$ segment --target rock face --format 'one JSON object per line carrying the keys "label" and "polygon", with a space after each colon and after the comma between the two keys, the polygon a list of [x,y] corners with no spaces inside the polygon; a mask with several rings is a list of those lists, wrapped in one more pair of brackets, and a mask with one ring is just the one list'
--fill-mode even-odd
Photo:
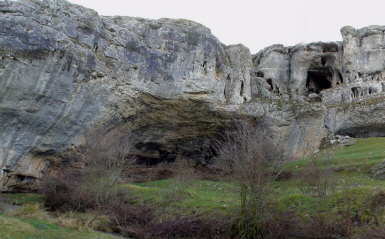
{"label": "rock face", "polygon": [[358,137],[370,137],[385,136],[385,126],[384,122],[385,112],[384,104],[385,76],[385,42],[384,38],[385,26],[372,26],[357,30],[349,26],[341,29],[343,42],[329,43],[320,42],[290,47],[284,47],[280,45],[275,45],[267,48],[253,56],[253,67],[251,75],[251,87],[253,97],[261,97],[299,102],[319,102],[326,107],[324,115],[324,126],[330,133]]}
{"label": "rock face", "polygon": [[274,45],[265,49],[253,56],[253,85],[255,84],[258,91],[253,90],[255,98],[259,96],[274,99],[280,99],[304,102],[321,102],[320,93],[323,90],[328,89],[343,83],[343,78],[341,74],[341,57],[342,47],[341,43],[326,43],[321,42],[304,45],[299,45],[292,47],[285,47],[281,45]]}
{"label": "rock face", "polygon": [[298,158],[315,151],[329,132],[356,136],[382,136],[383,132],[382,116],[385,112],[381,96],[385,88],[383,83],[384,53],[383,27],[371,27],[358,30],[348,27],[342,28],[343,42],[331,43],[315,43],[290,47],[273,45],[252,56],[248,49],[241,45],[224,46],[206,27],[192,21],[166,19],[152,20],[127,17],[111,17],[99,16],[95,11],[62,1],[26,1],[0,2],[0,191],[27,190],[33,189],[47,169],[74,165],[81,159],[85,144],[92,135],[100,137],[119,132],[135,135],[133,152],[141,163],[154,164],[164,160],[172,161],[179,157],[203,163],[208,162],[211,156],[210,141],[222,130],[231,126],[235,118],[246,117],[258,119],[277,142],[284,146],[288,157]]}
{"label": "rock face", "polygon": [[0,173],[4,190],[28,188],[43,174],[47,167],[57,167],[73,163],[80,154],[88,134],[95,132],[102,134],[112,131],[132,131],[139,136],[136,143],[136,154],[142,162],[155,163],[161,160],[174,160],[178,155],[202,162],[209,156],[208,147],[211,139],[215,133],[232,119],[232,113],[215,109],[216,105],[241,104],[251,99],[250,80],[251,55],[248,49],[242,46],[224,46],[202,25],[186,20],[151,20],[126,17],[101,17],[94,11],[62,1],[17,1],[19,2],[0,2],[0,54],[0,82],[1,86],[0,107],[1,138],[0,143]]}

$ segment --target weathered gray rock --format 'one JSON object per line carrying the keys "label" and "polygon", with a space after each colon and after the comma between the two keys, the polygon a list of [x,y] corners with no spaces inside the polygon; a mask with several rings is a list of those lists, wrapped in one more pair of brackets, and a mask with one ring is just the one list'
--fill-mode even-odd
{"label": "weathered gray rock", "polygon": [[340,57],[339,53],[341,49],[340,45],[336,43],[314,43],[304,46],[297,46],[292,50],[291,71],[289,90],[290,90],[293,99],[300,99],[304,96],[310,96],[311,100],[315,96],[310,94],[319,94],[322,90],[330,88],[339,84],[343,81],[340,76],[339,69],[339,61]]}
{"label": "weathered gray rock", "polygon": [[231,126],[234,120],[244,117],[257,118],[276,141],[286,149],[287,157],[297,158],[315,152],[328,132],[360,136],[375,136],[384,135],[382,120],[385,111],[381,98],[384,87],[383,79],[384,65],[382,27],[371,27],[359,30],[342,28],[343,43],[316,43],[286,47],[279,45],[271,46],[252,56],[247,48],[241,45],[225,46],[205,27],[197,23],[180,19],[164,19],[154,20],[126,17],[111,17],[99,16],[95,11],[62,1],[45,1],[26,0],[14,2],[0,2],[0,179],[0,190],[30,190],[47,170],[76,164],[82,157],[87,139],[93,135],[101,137],[118,132],[131,132],[135,136],[133,153],[143,163],[154,164],[164,160],[172,161],[179,158],[201,162],[208,162],[212,156],[210,150],[211,140],[222,130]]}
{"label": "weathered gray rock", "polygon": [[368,99],[375,98],[383,94],[385,87],[385,74],[384,70],[385,64],[385,42],[383,37],[384,35],[385,27],[373,26],[357,30],[351,27],[345,27],[340,30],[343,37],[343,46],[344,50],[341,54],[341,72],[345,81],[345,83],[343,87],[334,88],[323,93],[323,102],[327,105],[334,105],[350,103],[360,101],[364,99]]}
{"label": "weathered gray rock", "polygon": [[274,45],[267,48],[257,54],[253,56],[253,68],[251,73],[253,82],[252,87],[253,97],[263,97],[275,99],[279,99],[280,97],[285,96],[288,92],[288,88],[290,76],[290,60],[289,49],[281,45]]}
{"label": "weathered gray rock", "polygon": [[250,101],[251,97],[250,78],[251,62],[251,55],[249,49],[242,45],[233,45],[224,48],[227,56],[229,60],[230,65],[233,69],[232,73],[227,75],[224,95],[225,95],[228,104],[241,104]]}
{"label": "weathered gray rock", "polygon": [[370,169],[370,173],[375,177],[381,180],[384,180],[385,178],[385,161],[382,162],[374,166]]}
{"label": "weathered gray rock", "polygon": [[342,135],[348,135],[356,137],[381,137],[385,136],[385,104],[382,97],[375,99],[354,103],[328,107],[325,116],[325,127],[332,132]]}
{"label": "weathered gray rock", "polygon": [[[254,72],[250,75],[254,76],[251,87],[253,95],[266,98],[287,100],[290,96],[290,101],[303,102],[320,102],[327,107],[325,113],[324,125],[328,131],[335,134],[350,135],[356,137],[385,136],[383,99],[385,87],[385,57],[384,53],[385,45],[384,35],[385,27],[379,26],[372,26],[358,30],[351,27],[345,27],[340,30],[343,38],[343,43],[313,43],[291,47],[286,47],[274,45],[263,50],[253,57]],[[287,94],[279,92],[275,89],[287,89]],[[278,72],[282,75],[277,76]]]}
{"label": "weathered gray rock", "polygon": [[385,87],[385,42],[384,35],[385,27],[376,26],[373,26],[357,30],[351,27],[345,27],[340,30],[343,37],[343,46],[344,50],[341,59],[341,70],[345,83],[339,87],[329,89],[322,94],[323,102],[328,108],[325,119],[325,126],[331,131],[338,134],[350,135],[357,137],[368,137],[385,136],[385,127],[384,123],[385,117],[385,111],[383,99]]}
{"label": "weathered gray rock", "polygon": [[251,88],[255,96],[278,99],[301,101],[321,101],[319,93],[323,90],[341,84],[343,81],[340,71],[341,43],[324,43],[320,42],[303,45],[299,45],[292,47],[285,47],[281,45],[274,45],[265,49],[253,56],[253,82]]}
{"label": "weathered gray rock", "polygon": [[286,154],[287,158],[292,158],[297,159],[313,153],[320,148],[322,138],[327,137],[327,132],[324,126],[324,117],[326,109],[321,103],[311,103],[305,102],[301,103],[289,101],[274,101],[256,98],[249,103],[241,106],[243,110],[244,114],[254,117],[261,118],[264,127],[268,128],[272,138],[283,148]]}
{"label": "weathered gray rock", "polygon": [[124,17],[101,17],[94,11],[62,1],[20,1],[16,2],[0,2],[0,54],[0,91],[1,129],[0,152],[1,176],[4,184],[3,191],[14,187],[27,188],[49,167],[57,167],[70,164],[78,157],[86,140],[86,136],[93,132],[107,132],[115,130],[130,130],[139,135],[136,144],[136,153],[141,161],[151,163],[161,160],[173,160],[179,155],[203,162],[208,156],[208,146],[213,135],[231,119],[230,114],[215,110],[216,105],[229,104],[240,104],[250,100],[250,78],[251,56],[247,48],[240,45],[225,47],[204,26],[190,21],[165,19],[153,20]]}

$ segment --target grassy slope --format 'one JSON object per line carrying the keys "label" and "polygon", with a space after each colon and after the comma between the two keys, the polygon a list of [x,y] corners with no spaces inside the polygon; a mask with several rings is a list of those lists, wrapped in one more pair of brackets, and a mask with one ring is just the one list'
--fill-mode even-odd
{"label": "grassy slope", "polygon": [[[44,210],[30,208],[43,203],[43,195],[39,194],[25,193],[19,193],[15,194],[9,193],[2,193],[0,196],[1,206],[4,210],[13,207],[15,211],[20,211],[24,208],[30,218],[14,216],[9,216],[13,212],[0,213],[0,238],[19,239],[35,238],[46,239],[53,239],[80,238],[89,239],[99,238],[112,239],[116,237],[105,233],[97,232],[83,227],[79,232],[79,230],[62,227],[53,222],[52,218],[48,218],[48,213]],[[10,205],[14,204],[20,205],[18,207]]]}
{"label": "grassy slope", "polygon": [[43,220],[9,217],[0,215],[0,238],[7,239],[21,239],[34,238],[49,239],[53,238],[57,239],[78,238],[94,238],[114,238],[106,234],[95,232],[81,232],[60,227],[56,225]]}
{"label": "grassy slope", "polygon": [[[374,208],[371,199],[378,190],[385,189],[385,182],[375,178],[370,174],[370,169],[385,159],[385,138],[369,138],[367,139],[357,139],[357,144],[350,146],[336,145],[330,146],[314,156],[320,163],[320,168],[327,168],[332,169],[331,183],[333,187],[326,196],[322,197],[313,192],[303,193],[298,186],[298,177],[294,176],[299,174],[309,163],[311,157],[304,158],[287,164],[283,170],[294,173],[293,179],[275,182],[273,189],[275,194],[272,200],[281,210],[287,210],[295,212],[298,216],[304,216],[324,214],[331,219],[331,215],[339,215],[341,211],[349,210],[352,216],[356,214],[367,223],[385,223],[385,203]],[[198,181],[185,185],[184,196],[176,200],[172,200],[176,185],[174,180],[163,180],[149,183],[142,183],[130,186],[137,195],[145,200],[151,200],[162,205],[164,215],[159,215],[163,220],[166,215],[182,216],[191,214],[220,213],[229,214],[239,203],[238,196],[234,185],[222,182]]]}
{"label": "grassy slope", "polygon": [[[274,197],[271,201],[283,210],[290,210],[299,215],[305,216],[323,213],[328,215],[337,214],[348,207],[352,214],[359,214],[360,218],[366,222],[381,223],[385,220],[385,203],[374,208],[369,199],[378,190],[385,188],[385,182],[372,177],[369,168],[385,160],[385,138],[370,138],[366,139],[357,139],[357,144],[350,146],[330,146],[316,155],[321,168],[333,168],[332,183],[335,189],[329,192],[327,196],[320,197],[313,193],[303,193],[298,186],[298,181],[296,177],[287,180],[274,182]],[[216,215],[230,215],[239,203],[237,191],[233,184],[224,182],[215,182],[203,180],[194,180],[181,182],[173,179],[128,185],[124,185],[137,197],[137,203],[150,202],[158,206],[158,210],[154,221],[161,221],[193,215],[203,217],[207,216],[212,218]],[[0,216],[0,238],[63,238],[89,238],[97,238],[96,232],[78,232],[56,226],[45,221],[15,218]],[[295,175],[299,174],[308,164],[312,157],[308,157],[288,163],[283,171],[291,172]],[[21,202],[40,201],[42,196],[34,195],[23,195],[25,196],[9,195],[9,200],[13,202]],[[102,238],[109,238],[104,234]]]}
{"label": "grassy slope", "polygon": [[[366,139],[357,139],[357,143],[352,146],[330,146],[314,156],[319,160],[321,168],[328,168],[333,170],[332,178],[330,179],[334,189],[329,192],[327,196],[323,197],[319,197],[314,193],[303,193],[299,188],[297,179],[293,179],[285,181],[276,182],[275,189],[279,194],[278,203],[281,209],[286,209],[294,211],[300,215],[311,215],[317,213],[337,213],[349,207],[351,214],[359,216],[364,221],[377,224],[385,222],[385,205],[376,205],[376,202],[371,201],[376,193],[380,190],[385,190],[385,181],[372,177],[371,168],[380,163],[385,159],[385,138],[368,138]],[[285,171],[291,171],[298,175],[309,163],[312,157],[307,157],[290,163],[285,166]]]}
{"label": "grassy slope", "polygon": [[[351,146],[335,145],[330,146],[322,150],[320,154],[330,151],[334,154],[331,160],[330,159],[326,166],[334,166],[344,168],[349,168],[366,169],[372,166],[381,162],[385,159],[385,138],[362,138],[358,139],[356,144]],[[285,167],[286,170],[291,170],[295,171],[303,167],[308,163],[309,159],[307,156],[306,158],[300,159],[287,164]]]}
{"label": "grassy slope", "polygon": [[229,209],[233,209],[238,203],[238,199],[234,185],[228,183],[203,180],[199,180],[181,183],[174,179],[170,179],[166,180],[162,180],[146,183],[139,183],[135,185],[128,185],[134,194],[144,200],[150,201],[159,206],[156,221],[168,220],[191,215],[203,217],[212,217],[216,215],[225,215],[231,212]]}

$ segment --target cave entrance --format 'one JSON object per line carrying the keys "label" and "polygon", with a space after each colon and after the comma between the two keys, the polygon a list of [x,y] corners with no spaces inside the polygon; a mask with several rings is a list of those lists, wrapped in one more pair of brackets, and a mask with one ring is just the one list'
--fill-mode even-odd
{"label": "cave entrance", "polygon": [[326,70],[309,71],[307,77],[306,85],[309,94],[312,93],[320,93],[322,90],[331,88],[332,86],[332,82],[333,76],[328,69],[324,69]]}

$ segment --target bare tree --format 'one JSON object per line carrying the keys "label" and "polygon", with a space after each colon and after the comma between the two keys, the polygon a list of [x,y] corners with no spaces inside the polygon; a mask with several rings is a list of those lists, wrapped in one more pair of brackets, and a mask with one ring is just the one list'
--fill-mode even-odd
{"label": "bare tree", "polygon": [[216,167],[231,178],[232,181],[236,184],[239,191],[240,201],[240,211],[238,217],[238,227],[237,229],[239,238],[261,238],[265,232],[262,225],[263,220],[269,217],[268,206],[271,194],[272,184],[278,175],[281,167],[284,161],[284,157],[278,146],[267,135],[261,126],[257,126],[253,123],[243,119],[235,124],[235,130],[224,132],[221,138],[216,140],[216,150],[218,155],[216,158]]}
{"label": "bare tree", "polygon": [[75,168],[69,167],[61,169],[56,175],[47,175],[43,180],[42,193],[46,194],[46,203],[53,208],[59,209],[84,211],[89,210],[101,210],[111,205],[113,201],[124,200],[124,195],[128,193],[119,187],[120,180],[125,168],[130,167],[134,159],[129,156],[132,146],[133,137],[132,133],[116,130],[108,132],[99,132],[93,133],[87,136],[87,142],[85,146],[85,151],[81,163],[85,163],[83,168]]}
{"label": "bare tree", "polygon": [[[109,178],[112,182],[116,182],[122,174],[122,172],[131,166],[135,162],[135,158],[129,155],[133,148],[133,142],[134,138],[135,138],[131,132],[126,133],[116,130],[111,132],[102,134],[98,134],[94,133],[88,137],[86,148],[87,151],[85,155],[85,159],[86,169],[90,170],[97,174],[103,173],[107,174]],[[93,173],[91,171],[90,174],[94,177]]]}
{"label": "bare tree", "polygon": [[314,194],[320,197],[328,196],[330,192],[334,192],[337,183],[333,175],[334,170],[335,170],[334,166],[329,167],[332,163],[334,159],[334,152],[329,150],[320,154],[313,155],[309,156],[309,160],[307,165],[300,172],[297,184],[300,190],[304,193]]}
{"label": "bare tree", "polygon": [[134,165],[135,161],[135,158],[129,155],[133,148],[133,143],[134,137],[131,132],[126,133],[116,130],[102,134],[94,134],[90,136],[86,146],[87,146],[87,151],[85,155],[85,161],[84,176],[88,178],[86,180],[89,190],[94,191],[95,199],[99,205],[102,204],[111,197],[110,193],[116,194],[119,181],[122,177],[127,176],[122,173],[127,174]]}

